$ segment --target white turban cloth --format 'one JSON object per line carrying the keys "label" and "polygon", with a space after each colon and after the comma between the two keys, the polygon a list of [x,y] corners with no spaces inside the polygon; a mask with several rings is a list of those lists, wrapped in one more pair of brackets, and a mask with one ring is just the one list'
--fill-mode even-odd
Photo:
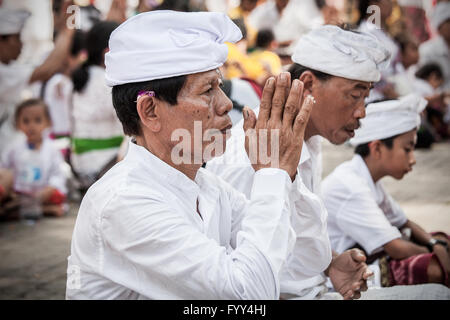
{"label": "white turban cloth", "polygon": [[399,99],[369,104],[366,109],[366,117],[361,120],[361,127],[355,131],[355,136],[349,141],[351,145],[355,146],[367,143],[376,140],[386,139],[418,128],[421,122],[420,118],[420,114],[427,105],[427,101],[419,95],[414,94],[410,94]]}
{"label": "white turban cloth", "polygon": [[228,48],[224,42],[237,42],[243,37],[240,30],[224,13],[212,12],[180,12],[165,10],[143,13],[135,16],[122,23],[111,35],[109,42],[109,52],[105,55],[106,75],[106,81],[109,86],[167,78],[212,70],[221,66],[227,60]]}
{"label": "white turban cloth", "polygon": [[31,14],[28,11],[20,9],[21,10],[16,10],[5,8],[0,8],[0,35],[6,35],[19,34],[21,31],[26,21]]}
{"label": "white turban cloth", "polygon": [[435,7],[431,18],[431,22],[434,28],[438,29],[440,25],[449,19],[450,19],[450,2],[446,1],[448,2],[439,2]]}
{"label": "white turban cloth", "polygon": [[380,80],[381,76],[380,71],[388,66],[391,57],[390,53],[376,37],[367,33],[344,30],[336,26],[326,25],[314,29],[305,35],[301,37],[295,49],[292,59],[297,64],[328,74],[349,79],[370,82],[376,82]]}

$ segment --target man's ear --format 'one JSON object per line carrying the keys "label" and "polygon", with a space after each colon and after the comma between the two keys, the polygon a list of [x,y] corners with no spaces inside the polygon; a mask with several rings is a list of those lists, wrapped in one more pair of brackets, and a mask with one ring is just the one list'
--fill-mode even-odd
{"label": "man's ear", "polygon": [[161,129],[161,119],[159,115],[160,110],[163,106],[162,107],[161,102],[153,97],[149,96],[143,96],[138,99],[137,104],[137,111],[140,118],[141,124],[148,129],[153,132],[159,132]]}
{"label": "man's ear", "polygon": [[305,71],[300,75],[299,80],[303,82],[304,86],[303,96],[305,97],[311,94],[312,94],[313,89],[313,85],[315,81],[317,81],[316,77],[314,76],[312,72],[308,71]]}
{"label": "man's ear", "polygon": [[382,143],[380,140],[377,140],[370,142],[368,145],[370,151],[370,155],[376,158],[377,160],[381,158],[383,144]]}

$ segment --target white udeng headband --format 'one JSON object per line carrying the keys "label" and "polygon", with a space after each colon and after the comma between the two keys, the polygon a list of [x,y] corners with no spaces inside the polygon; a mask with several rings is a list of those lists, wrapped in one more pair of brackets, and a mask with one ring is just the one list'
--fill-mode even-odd
{"label": "white udeng headband", "polygon": [[420,114],[427,105],[427,101],[423,98],[415,94],[411,94],[400,99],[369,104],[366,109],[366,117],[361,120],[361,127],[355,131],[355,136],[349,141],[351,145],[356,146],[376,140],[386,139],[409,131],[419,127],[421,122],[420,119]]}
{"label": "white udeng headband", "polygon": [[390,60],[391,54],[375,36],[365,33],[344,30],[336,26],[325,25],[312,30],[307,34],[301,37],[296,46],[295,51],[292,57],[293,62],[309,68],[335,76],[361,81],[372,82],[379,81],[381,75],[380,71],[386,68]]}

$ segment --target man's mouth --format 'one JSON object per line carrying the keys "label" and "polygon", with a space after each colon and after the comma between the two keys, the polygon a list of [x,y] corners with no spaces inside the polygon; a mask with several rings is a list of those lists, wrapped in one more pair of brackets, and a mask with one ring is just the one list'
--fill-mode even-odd
{"label": "man's mouth", "polygon": [[351,129],[345,129],[345,130],[350,137],[351,138],[353,138],[355,134],[355,131]]}

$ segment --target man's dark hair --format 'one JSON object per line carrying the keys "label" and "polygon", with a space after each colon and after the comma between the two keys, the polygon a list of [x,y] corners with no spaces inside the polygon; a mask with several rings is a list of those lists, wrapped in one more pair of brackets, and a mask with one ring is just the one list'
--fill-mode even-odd
{"label": "man's dark hair", "polygon": [[147,90],[155,92],[155,97],[172,105],[177,104],[177,98],[180,91],[185,83],[187,76],[184,75],[163,79],[117,85],[112,88],[112,100],[117,115],[122,124],[125,135],[141,135],[140,119],[137,111],[136,102],[137,97],[140,91]]}
{"label": "man's dark hair", "polygon": [[419,68],[419,69],[415,74],[416,77],[425,80],[427,80],[430,75],[434,73],[440,78],[443,78],[443,75],[442,70],[438,64],[434,63],[428,63],[430,64],[426,64]]}
{"label": "man's dark hair", "polygon": [[263,29],[259,31],[258,31],[256,39],[256,47],[265,49],[268,48],[271,43],[275,38],[272,30],[268,29]]}
{"label": "man's dark hair", "polygon": [[292,73],[291,74],[291,78],[293,82],[294,79],[298,79],[301,75],[303,73],[306,71],[309,71],[315,75],[319,80],[324,81],[329,80],[332,76],[332,75],[315,70],[301,65],[296,63],[294,63],[289,67],[288,72]]}

